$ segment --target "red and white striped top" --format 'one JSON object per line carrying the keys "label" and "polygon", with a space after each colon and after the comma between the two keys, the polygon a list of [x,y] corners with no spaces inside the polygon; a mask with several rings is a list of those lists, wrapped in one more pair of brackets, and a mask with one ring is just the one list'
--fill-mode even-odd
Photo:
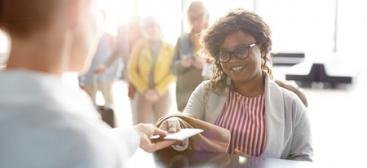
{"label": "red and white striped top", "polygon": [[264,96],[262,95],[255,97],[246,97],[232,90],[231,90],[227,99],[224,106],[223,111],[219,118],[216,120],[215,124],[226,129],[230,130],[231,134],[231,140],[228,152],[230,153],[234,153],[236,148],[242,153],[252,156],[260,156],[263,151],[265,142],[265,103]]}

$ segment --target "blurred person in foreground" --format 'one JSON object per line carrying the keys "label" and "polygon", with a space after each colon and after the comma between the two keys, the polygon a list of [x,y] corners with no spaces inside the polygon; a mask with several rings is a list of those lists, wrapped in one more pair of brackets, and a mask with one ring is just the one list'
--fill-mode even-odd
{"label": "blurred person in foreground", "polygon": [[64,72],[84,72],[88,67],[92,56],[95,51],[100,35],[100,23],[102,19],[96,0],[2,0],[0,6],[0,27],[9,35],[11,42],[10,55],[5,70],[0,73],[0,132],[1,136],[0,147],[0,167],[24,168],[54,168],[58,167],[99,168],[103,167],[114,168],[126,167],[127,159],[139,146],[146,151],[152,152],[173,144],[170,140],[157,143],[150,142],[150,136],[157,135],[165,136],[166,132],[148,124],[141,124],[125,129],[112,129],[102,122],[92,103],[88,97],[80,91],[71,90],[61,82],[61,77]]}

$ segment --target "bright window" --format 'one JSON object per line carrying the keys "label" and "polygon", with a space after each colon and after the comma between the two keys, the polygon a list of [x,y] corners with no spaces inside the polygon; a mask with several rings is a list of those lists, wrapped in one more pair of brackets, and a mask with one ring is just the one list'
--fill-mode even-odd
{"label": "bright window", "polygon": [[270,26],[273,34],[273,51],[278,51],[282,52],[287,51],[299,51],[308,53],[331,52],[333,51],[334,43],[334,29],[335,7],[335,2],[331,0],[324,1],[314,0],[256,0],[256,10]]}

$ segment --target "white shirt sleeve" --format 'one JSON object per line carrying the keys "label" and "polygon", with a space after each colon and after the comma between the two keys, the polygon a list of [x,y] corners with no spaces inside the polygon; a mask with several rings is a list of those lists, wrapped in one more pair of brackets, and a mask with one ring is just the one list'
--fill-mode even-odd
{"label": "white shirt sleeve", "polygon": [[113,134],[118,138],[120,142],[124,142],[127,143],[128,151],[128,155],[131,156],[134,154],[140,144],[140,138],[137,132],[131,127],[127,128],[117,128],[113,129]]}

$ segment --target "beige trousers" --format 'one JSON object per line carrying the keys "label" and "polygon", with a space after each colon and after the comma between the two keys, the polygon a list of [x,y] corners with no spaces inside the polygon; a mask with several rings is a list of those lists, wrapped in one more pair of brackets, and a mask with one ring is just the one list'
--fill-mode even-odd
{"label": "beige trousers", "polygon": [[96,95],[97,91],[101,91],[102,94],[105,101],[105,106],[110,107],[112,107],[114,103],[113,100],[112,87],[114,82],[111,80],[112,81],[99,82],[95,82],[95,85],[84,85],[80,87],[90,96],[95,105],[96,103]]}

